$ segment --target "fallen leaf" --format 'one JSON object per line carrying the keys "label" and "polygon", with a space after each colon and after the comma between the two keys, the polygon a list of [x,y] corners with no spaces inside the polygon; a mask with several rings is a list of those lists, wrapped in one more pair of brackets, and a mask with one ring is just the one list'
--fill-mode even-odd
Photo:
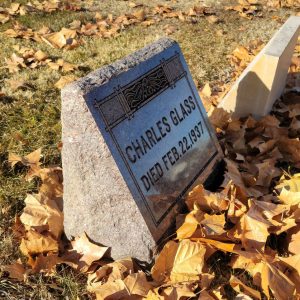
{"label": "fallen leaf", "polygon": [[195,280],[199,279],[202,269],[204,265],[204,257],[206,250],[202,243],[196,242],[192,242],[188,240],[183,240],[177,244],[171,241],[167,243],[157,259],[152,269],[152,276],[157,282],[161,282],[165,281],[169,279],[173,282],[178,282]]}
{"label": "fallen leaf", "polygon": [[[261,296],[259,291],[253,289],[246,285],[241,281],[239,279],[232,275],[229,281],[230,284],[233,289],[238,293],[242,291],[247,294],[255,299],[261,299]],[[242,290],[241,289],[242,287]]]}
{"label": "fallen leaf", "polygon": [[169,35],[173,34],[176,30],[177,32],[177,27],[173,25],[166,25],[164,28],[166,34]]}
{"label": "fallen leaf", "polygon": [[211,98],[212,93],[209,83],[206,83],[202,89],[200,93],[201,95],[201,96],[209,98],[210,96]]}
{"label": "fallen leaf", "polygon": [[8,265],[2,267],[3,271],[5,271],[9,273],[9,277],[13,279],[15,279],[22,282],[23,281],[25,281],[27,277],[27,273],[26,270],[21,262],[22,261],[17,261],[12,264]]}
{"label": "fallen leaf", "polygon": [[3,24],[7,23],[10,19],[10,17],[8,15],[0,13],[0,23]]}
{"label": "fallen leaf", "polygon": [[42,36],[42,40],[52,47],[61,49],[65,47],[69,46],[69,48],[72,48],[77,46],[77,42],[74,38],[78,35],[77,34],[76,30],[72,29],[63,28],[58,32],[52,33]]}
{"label": "fallen leaf", "polygon": [[211,24],[215,24],[219,22],[220,22],[220,20],[217,16],[213,15],[211,15],[206,18],[209,23]]}
{"label": "fallen leaf", "polygon": [[63,215],[57,205],[55,201],[42,194],[32,195],[28,194],[25,200],[26,205],[20,218],[21,222],[26,226],[30,228],[34,228],[38,229],[38,227],[47,225],[47,230],[57,239],[59,239],[61,234],[63,230]]}
{"label": "fallen leaf", "polygon": [[243,46],[238,46],[233,52],[232,54],[237,58],[242,61],[250,61],[251,57],[248,50]]}
{"label": "fallen leaf", "polygon": [[48,235],[43,235],[39,233],[32,230],[31,230],[26,233],[26,237],[22,239],[20,247],[20,249],[23,254],[27,256],[37,254],[51,252],[49,251],[57,252],[58,250],[58,242],[50,236]]}
{"label": "fallen leaf", "polygon": [[297,174],[286,180],[284,175],[280,180],[279,183],[275,188],[275,189],[280,191],[278,197],[284,204],[291,205],[295,205],[300,204],[300,174]]}
{"label": "fallen leaf", "polygon": [[25,80],[21,79],[16,80],[12,79],[8,79],[5,81],[9,84],[12,91],[15,91],[19,89],[23,89],[28,88],[28,85],[27,85]]}
{"label": "fallen leaf", "polygon": [[280,270],[274,266],[273,266],[269,263],[267,263],[268,267],[268,283],[269,287],[273,294],[276,299],[280,300],[293,299],[295,295],[295,291],[296,292],[294,283]]}
{"label": "fallen leaf", "polygon": [[254,203],[252,203],[248,212],[244,214],[234,228],[233,233],[234,237],[240,239],[244,248],[250,251],[254,249],[258,251],[262,252],[266,242],[269,235],[269,230],[268,232],[269,227],[273,225],[272,223],[264,218],[261,212]]}
{"label": "fallen leaf", "polygon": [[78,263],[80,270],[84,272],[88,270],[92,263],[99,260],[105,255],[109,248],[103,246],[99,246],[91,242],[87,236],[84,232],[80,237],[78,237],[73,241],[71,242],[72,246],[72,250],[81,255],[81,256]]}
{"label": "fallen leaf", "polygon": [[180,284],[173,284],[170,286],[165,287],[161,288],[157,288],[153,290],[150,290],[148,294],[146,299],[151,300],[156,300],[160,299],[165,300],[170,299],[188,299],[195,296],[195,294],[193,291],[193,287],[191,284],[187,283],[184,283]]}
{"label": "fallen leaf", "polygon": [[296,254],[300,253],[300,231],[297,232],[293,234],[292,234],[291,238],[291,242],[289,244],[288,249],[291,253]]}
{"label": "fallen leaf", "polygon": [[59,89],[61,89],[68,84],[78,79],[77,78],[77,77],[73,75],[65,75],[67,76],[63,76],[55,83],[55,87]]}
{"label": "fallen leaf", "polygon": [[152,268],[151,273],[154,280],[161,283],[169,280],[171,271],[172,270],[175,258],[179,245],[179,244],[173,241],[169,241],[164,247],[157,258],[156,258],[154,266]]}
{"label": "fallen leaf", "polygon": [[285,263],[285,264],[289,266],[289,268],[293,269],[297,271],[298,275],[300,275],[300,254],[297,254],[292,256],[286,257],[279,257],[279,259]]}
{"label": "fallen leaf", "polygon": [[131,258],[127,258],[127,259],[118,260],[108,264],[106,264],[95,271],[95,272],[88,275],[88,283],[87,281],[88,290],[93,292],[103,285],[103,283],[110,282],[114,282],[118,280],[123,280],[130,274],[134,273],[135,271],[133,262]]}
{"label": "fallen leaf", "polygon": [[43,61],[48,58],[48,55],[44,52],[40,50],[38,50],[34,55],[35,58],[39,61]]}
{"label": "fallen leaf", "polygon": [[32,266],[32,272],[35,273],[45,273],[48,275],[53,275],[56,271],[56,265],[57,265],[63,262],[60,258],[59,258],[57,253],[53,254],[54,253],[48,253],[47,255],[39,254],[36,258],[33,265]]}
{"label": "fallen leaf", "polygon": [[205,190],[203,186],[204,185],[197,185],[188,195],[185,201],[189,209],[192,210],[195,204],[203,211],[206,212],[221,212],[227,210],[227,209],[229,205],[229,200],[226,194],[229,188],[229,186],[221,193],[213,193]]}
{"label": "fallen leaf", "polygon": [[133,13],[134,17],[138,20],[140,21],[144,21],[146,17],[146,14],[144,9],[140,9],[142,10],[139,10]]}
{"label": "fallen leaf", "polygon": [[48,66],[52,69],[56,70],[60,70],[60,69],[64,72],[68,72],[77,69],[77,66],[74,65],[70,63],[66,62],[62,59],[59,59],[55,62],[48,62]]}
{"label": "fallen leaf", "polygon": [[41,148],[40,148],[23,157],[15,154],[13,153],[9,153],[8,161],[11,166],[12,167],[18,163],[19,162],[21,162],[23,165],[31,167],[38,167],[42,164],[38,161],[40,161],[41,155]]}

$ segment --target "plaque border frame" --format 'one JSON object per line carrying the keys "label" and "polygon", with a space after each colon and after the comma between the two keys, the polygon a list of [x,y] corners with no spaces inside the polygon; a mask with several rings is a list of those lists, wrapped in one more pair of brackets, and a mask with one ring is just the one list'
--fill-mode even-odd
{"label": "plaque border frame", "polygon": [[[113,90],[115,91],[108,96],[99,100],[95,99],[93,105],[100,114],[105,124],[105,129],[110,135],[114,144],[115,145],[130,176],[150,216],[152,221],[156,228],[158,227],[170,212],[179,202],[187,191],[196,181],[200,176],[208,165],[217,157],[219,152],[215,140],[212,135],[210,128],[207,123],[196,97],[194,91],[187,75],[187,73],[182,64],[179,53],[175,51],[174,55],[166,60],[161,60],[159,64],[154,67],[141,76],[122,87],[119,86]],[[176,81],[185,78],[195,101],[203,121],[215,148],[214,152],[199,171],[182,191],[158,220],[155,217],[146,199],[146,197],[143,193],[127,160],[113,132],[113,128],[126,119],[130,119],[134,118],[134,113],[147,104],[160,94],[169,88],[173,89],[176,85]],[[168,83],[155,93],[140,103],[134,108],[130,107],[124,95],[124,91],[145,78],[150,74],[162,68]],[[117,99],[117,100],[123,109],[124,114],[111,123],[109,121],[102,108],[102,106],[113,99]],[[174,74],[169,66],[175,62],[180,69]],[[148,220],[144,217],[146,221]]]}

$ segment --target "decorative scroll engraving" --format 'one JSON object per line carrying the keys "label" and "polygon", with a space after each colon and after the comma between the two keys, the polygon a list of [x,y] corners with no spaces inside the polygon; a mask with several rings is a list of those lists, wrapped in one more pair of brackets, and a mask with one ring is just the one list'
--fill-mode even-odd
{"label": "decorative scroll engraving", "polygon": [[104,117],[104,121],[105,120],[107,124],[109,119],[109,124],[113,124],[124,116],[124,109],[121,102],[119,101],[119,97],[117,94],[113,94],[112,96],[107,99],[107,101],[103,101],[100,108],[98,103],[94,105],[99,109],[99,110]]}
{"label": "decorative scroll engraving", "polygon": [[106,126],[106,130],[110,130],[120,122],[127,118],[131,118],[136,110],[166,89],[170,87],[173,87],[176,82],[185,75],[185,71],[181,63],[179,55],[177,53],[169,59],[161,62],[162,63],[141,77],[123,87],[119,87],[115,92],[106,98],[101,100],[96,100],[94,105],[104,119]]}
{"label": "decorative scroll engraving", "polygon": [[163,65],[164,71],[168,78],[170,84],[173,85],[178,79],[182,77],[183,71],[184,70],[180,60],[178,56],[175,56],[175,57]]}
{"label": "decorative scroll engraving", "polygon": [[159,68],[147,74],[143,77],[122,91],[128,104],[131,109],[135,109],[141,104],[146,101],[157,93],[161,90],[169,86],[169,84],[163,69],[164,68],[160,67]]}

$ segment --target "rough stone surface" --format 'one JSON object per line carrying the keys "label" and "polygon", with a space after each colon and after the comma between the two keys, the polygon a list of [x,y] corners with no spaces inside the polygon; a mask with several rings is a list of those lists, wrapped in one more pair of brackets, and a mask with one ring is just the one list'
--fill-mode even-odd
{"label": "rough stone surface", "polygon": [[291,59],[300,31],[300,17],[293,16],[289,18],[286,22],[244,71],[228,93],[224,97],[219,106],[228,112],[232,112],[235,117],[242,117],[251,114],[255,117],[259,118],[269,113],[274,103],[280,96],[285,86],[288,69],[290,65]]}
{"label": "rough stone surface", "polygon": [[[178,44],[169,39],[162,39],[111,65],[102,68],[63,89],[62,96],[63,150],[62,155],[64,178],[64,201],[65,231],[68,237],[79,235],[84,231],[94,240],[112,248],[112,257],[116,259],[126,256],[132,256],[144,261],[149,261],[156,246],[166,234],[183,204],[183,196],[195,185],[204,182],[212,171],[215,165],[222,157],[222,152],[208,119],[185,61]],[[141,157],[136,151],[138,140],[147,130],[151,133],[150,127],[153,133],[154,145],[143,151]],[[155,125],[161,134],[160,139],[155,134]],[[164,133],[161,119],[167,122]],[[160,168],[155,175],[155,166]]]}
{"label": "rough stone surface", "polygon": [[[155,242],[145,223],[139,210],[132,198],[131,194],[86,104],[83,96],[96,87],[103,85],[112,78],[146,60],[154,55],[171,46],[174,42],[168,39],[163,39],[111,65],[102,68],[75,82],[63,89],[62,94],[62,131],[63,147],[62,154],[64,178],[64,201],[65,231],[68,237],[79,235],[84,231],[95,240],[112,247],[112,257],[117,258],[123,257],[120,253],[143,260],[149,261],[152,250],[155,246]],[[119,241],[113,245],[112,241]]]}

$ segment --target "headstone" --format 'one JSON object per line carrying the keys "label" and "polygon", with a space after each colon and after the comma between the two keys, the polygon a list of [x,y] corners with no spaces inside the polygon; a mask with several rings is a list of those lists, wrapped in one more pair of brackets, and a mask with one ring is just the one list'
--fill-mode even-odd
{"label": "headstone", "polygon": [[174,221],[176,215],[183,205],[183,197],[192,186],[205,180],[212,171],[214,166],[223,156],[206,114],[178,44],[171,39],[162,39],[111,65],[101,68],[63,89],[62,94],[63,158],[65,231],[68,237],[77,235],[85,231],[92,240],[112,247],[112,257],[119,258],[129,255],[148,262],[154,248]]}
{"label": "headstone", "polygon": [[274,103],[281,95],[285,86],[287,74],[295,46],[297,42],[300,31],[300,16],[291,16],[269,42],[254,59],[243,72],[233,86],[220,103],[218,106],[231,113],[236,117],[243,117],[251,114],[257,118],[267,115],[271,110]]}

